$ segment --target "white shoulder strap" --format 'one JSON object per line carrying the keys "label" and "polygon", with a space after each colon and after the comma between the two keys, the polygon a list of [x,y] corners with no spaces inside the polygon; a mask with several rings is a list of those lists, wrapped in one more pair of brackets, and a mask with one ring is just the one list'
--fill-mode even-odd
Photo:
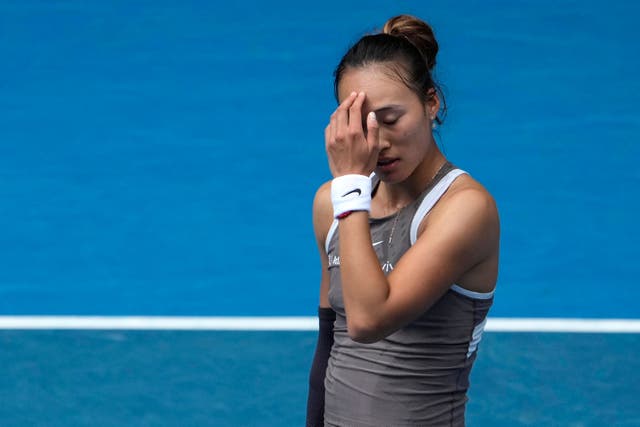
{"label": "white shoulder strap", "polygon": [[459,169],[453,169],[444,176],[429,192],[425,197],[418,208],[418,209],[412,220],[410,230],[410,241],[412,246],[416,242],[417,238],[418,229],[422,221],[432,208],[447,190],[457,177],[468,172]]}
{"label": "white shoulder strap", "polygon": [[329,250],[329,245],[332,238],[335,232],[338,227],[338,220],[336,219],[335,218],[328,232],[325,243],[325,253],[328,254]]}

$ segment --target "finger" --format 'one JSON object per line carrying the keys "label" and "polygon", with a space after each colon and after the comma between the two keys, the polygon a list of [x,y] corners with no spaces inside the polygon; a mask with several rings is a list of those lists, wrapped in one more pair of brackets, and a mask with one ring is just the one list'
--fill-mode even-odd
{"label": "finger", "polygon": [[330,118],[331,132],[331,142],[335,143],[338,139],[342,140],[342,139],[345,134],[346,124],[348,121],[348,109],[353,101],[353,99],[357,94],[353,91],[338,107],[333,113]]}
{"label": "finger", "polygon": [[335,112],[331,115],[329,124],[327,128],[329,134],[329,138],[328,142],[331,143],[335,143],[336,131],[335,133],[336,128],[337,116],[337,112]]}
{"label": "finger", "polygon": [[353,134],[360,134],[363,132],[362,123],[362,108],[365,98],[365,92],[360,92],[356,97],[351,105],[349,109],[349,131]]}
{"label": "finger", "polygon": [[331,128],[333,127],[329,123],[325,128],[324,132],[325,138],[325,151],[327,155],[327,159],[329,167],[329,169],[334,176],[335,174],[332,153],[334,141],[331,138]]}
{"label": "finger", "polygon": [[325,128],[324,132],[325,140],[325,149],[327,149],[328,151],[329,146],[332,142],[331,135],[331,124],[328,124]]}
{"label": "finger", "polygon": [[376,116],[375,112],[371,111],[367,116],[367,144],[370,148],[371,151],[377,153],[379,150],[379,125]]}
{"label": "finger", "polygon": [[349,115],[349,109],[357,96],[356,92],[352,92],[340,105],[337,109],[335,113],[336,118],[335,127],[335,137],[340,140],[344,138],[348,129]]}

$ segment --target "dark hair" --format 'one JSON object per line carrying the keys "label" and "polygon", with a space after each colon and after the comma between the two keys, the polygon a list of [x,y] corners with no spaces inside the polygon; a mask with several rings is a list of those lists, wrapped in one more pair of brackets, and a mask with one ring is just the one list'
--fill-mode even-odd
{"label": "dark hair", "polygon": [[391,77],[401,81],[418,96],[423,103],[436,93],[440,95],[442,116],[436,116],[436,123],[441,124],[446,112],[446,103],[439,85],[433,80],[432,71],[436,63],[436,56],[439,48],[432,29],[427,23],[415,17],[407,15],[400,15],[391,18],[385,23],[381,33],[364,36],[349,49],[339,63],[334,73],[334,94],[338,100],[338,86],[346,70],[350,68],[360,68],[375,64],[383,64],[391,73]]}

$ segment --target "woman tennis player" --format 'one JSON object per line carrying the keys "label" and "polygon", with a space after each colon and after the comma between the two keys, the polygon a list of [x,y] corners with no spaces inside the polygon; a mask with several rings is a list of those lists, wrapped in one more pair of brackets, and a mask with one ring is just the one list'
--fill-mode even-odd
{"label": "woman tennis player", "polygon": [[320,327],[318,343],[311,371],[307,413],[307,426],[464,426],[469,375],[492,300],[498,272],[499,220],[495,202],[487,190],[467,173],[448,162],[434,141],[433,129],[441,122],[441,92],[432,77],[438,46],[430,25],[414,17],[404,15],[391,18],[379,34],[364,36],[346,52],[335,72],[335,93],[339,104],[325,130],[326,151],[333,179],[318,190],[313,205],[313,224],[321,256]]}

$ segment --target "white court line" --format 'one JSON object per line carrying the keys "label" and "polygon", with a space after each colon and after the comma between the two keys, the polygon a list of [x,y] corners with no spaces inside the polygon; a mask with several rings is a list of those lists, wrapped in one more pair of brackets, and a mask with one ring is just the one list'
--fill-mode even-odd
{"label": "white court line", "polygon": [[488,318],[487,324],[484,330],[495,332],[557,332],[580,333],[640,333],[640,319],[582,319],[560,318]]}
{"label": "white court line", "polygon": [[152,316],[148,317],[136,316],[0,316],[0,329],[97,329],[120,330],[223,330],[238,331],[242,330],[267,331],[300,331],[317,330],[317,319],[312,317],[170,317]]}
{"label": "white court line", "polygon": [[[172,317],[150,316],[0,316],[0,330],[79,330],[184,330],[273,331],[316,331],[318,320],[314,317]],[[640,333],[640,319],[597,319],[543,318],[488,318],[485,330],[491,332],[559,332],[582,333]]]}

